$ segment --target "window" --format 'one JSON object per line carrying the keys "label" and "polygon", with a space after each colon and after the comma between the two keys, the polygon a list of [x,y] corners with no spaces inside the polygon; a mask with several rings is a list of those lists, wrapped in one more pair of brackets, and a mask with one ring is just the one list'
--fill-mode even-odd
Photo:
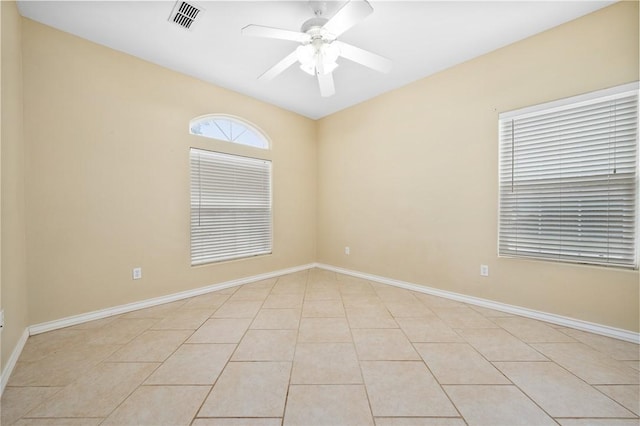
{"label": "window", "polygon": [[271,191],[271,161],[244,157],[201,150],[192,148],[190,152],[191,178],[191,264],[195,265],[271,253],[272,248]]}
{"label": "window", "polygon": [[500,152],[499,169],[499,255],[523,257],[634,268],[638,268],[638,83],[633,83],[564,100],[501,114],[499,118]]}
{"label": "window", "polygon": [[192,134],[225,141],[265,149],[269,149],[269,142],[265,135],[255,127],[240,119],[232,116],[220,114],[202,116],[190,121],[190,133]]}

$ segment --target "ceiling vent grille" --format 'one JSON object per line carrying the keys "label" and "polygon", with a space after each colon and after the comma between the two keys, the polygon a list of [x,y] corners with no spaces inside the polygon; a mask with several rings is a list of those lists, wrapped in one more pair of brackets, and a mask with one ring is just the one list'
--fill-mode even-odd
{"label": "ceiling vent grille", "polygon": [[202,11],[202,9],[184,1],[177,1],[169,18],[170,21],[186,29],[193,29],[194,22],[198,16]]}

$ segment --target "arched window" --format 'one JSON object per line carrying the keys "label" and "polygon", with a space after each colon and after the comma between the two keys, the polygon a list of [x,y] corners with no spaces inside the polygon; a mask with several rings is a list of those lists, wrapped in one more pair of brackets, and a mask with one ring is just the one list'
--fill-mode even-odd
{"label": "arched window", "polygon": [[190,121],[190,133],[196,135],[264,149],[269,149],[270,146],[269,141],[263,132],[253,125],[239,118],[233,116],[222,114],[213,114],[195,118]]}

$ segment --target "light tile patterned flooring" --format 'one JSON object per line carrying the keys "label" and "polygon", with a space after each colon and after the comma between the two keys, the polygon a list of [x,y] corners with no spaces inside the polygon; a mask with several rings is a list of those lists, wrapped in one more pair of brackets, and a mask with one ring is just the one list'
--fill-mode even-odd
{"label": "light tile patterned flooring", "polygon": [[1,425],[263,425],[508,425],[638,425],[640,358],[638,345],[320,270],[314,269],[30,337],[1,400]]}

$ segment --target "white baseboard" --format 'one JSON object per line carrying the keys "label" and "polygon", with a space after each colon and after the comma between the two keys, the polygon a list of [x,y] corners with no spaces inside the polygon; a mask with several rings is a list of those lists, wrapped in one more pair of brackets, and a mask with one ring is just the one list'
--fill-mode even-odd
{"label": "white baseboard", "polygon": [[10,376],[26,343],[29,336],[29,332],[28,328],[25,328],[14,349],[11,354],[7,363],[5,367],[0,375],[0,397],[1,397],[8,382]]}
{"label": "white baseboard", "polygon": [[314,264],[307,264],[271,272],[233,280],[168,295],[122,305],[68,317],[43,323],[33,325],[28,328],[30,335],[34,335],[87,322],[154,306],[201,295],[215,291],[289,274],[312,268],[316,265]]}
{"label": "white baseboard", "polygon": [[585,321],[577,319],[539,311],[489,300],[433,288],[375,275],[333,266],[319,263],[315,263],[316,267],[376,282],[445,298],[465,303],[509,313],[581,330],[638,344],[640,343],[640,333]]}
{"label": "white baseboard", "polygon": [[313,268],[315,267],[380,283],[462,302],[560,325],[638,344],[640,340],[640,333],[553,314],[447,291],[366,273],[319,263],[311,263],[304,265],[238,279],[159,297],[131,303],[33,325],[27,328],[21,337],[1,375],[0,390],[0,396],[29,336],[129,312],[200,295],[223,289],[272,278]]}

